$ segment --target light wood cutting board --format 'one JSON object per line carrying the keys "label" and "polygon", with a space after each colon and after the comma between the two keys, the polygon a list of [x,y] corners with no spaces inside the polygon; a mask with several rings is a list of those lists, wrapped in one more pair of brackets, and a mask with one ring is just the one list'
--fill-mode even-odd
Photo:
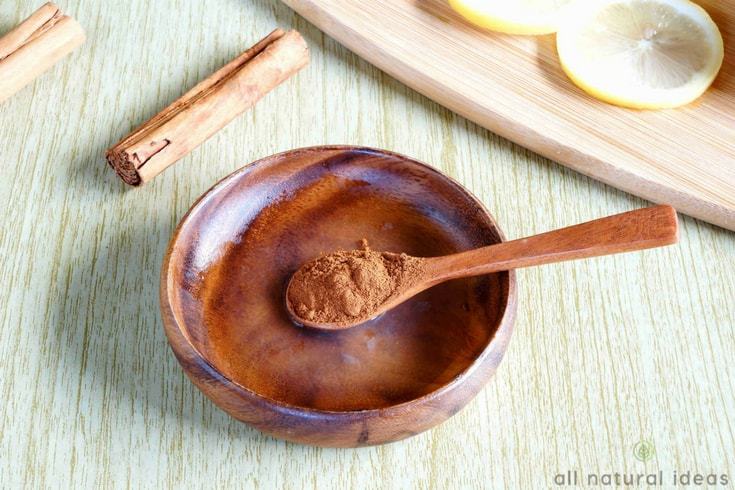
{"label": "light wood cutting board", "polygon": [[722,71],[709,91],[699,100],[684,108],[660,111],[637,111],[615,107],[593,99],[570,83],[560,68],[556,53],[554,36],[526,37],[497,34],[474,27],[455,14],[443,0],[283,0],[286,4],[351,50],[418,91],[494,132],[558,162],[611,185],[656,202],[672,204],[682,212],[735,231],[735,0],[700,2],[710,13],[721,29],[725,42],[725,59]]}

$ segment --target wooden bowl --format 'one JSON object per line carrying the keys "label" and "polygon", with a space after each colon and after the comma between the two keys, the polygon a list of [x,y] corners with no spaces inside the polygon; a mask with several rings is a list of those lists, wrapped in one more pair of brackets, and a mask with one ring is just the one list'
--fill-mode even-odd
{"label": "wooden bowl", "polygon": [[420,162],[389,152],[359,147],[336,146],[294,150],[260,160],[224,178],[195,203],[176,229],[164,261],[161,279],[161,307],[166,333],[176,356],[189,377],[213,401],[232,416],[276,437],[313,445],[350,447],[385,443],[405,438],[437,425],[464,407],[488,381],[500,362],[511,335],[516,300],[514,272],[505,272],[472,279],[455,280],[435,287],[368,323],[345,331],[326,332],[297,327],[288,319],[283,290],[293,272],[304,262],[320,254],[357,247],[359,240],[366,237],[374,249],[424,256],[442,255],[499,242],[504,236],[482,204],[456,182]]}

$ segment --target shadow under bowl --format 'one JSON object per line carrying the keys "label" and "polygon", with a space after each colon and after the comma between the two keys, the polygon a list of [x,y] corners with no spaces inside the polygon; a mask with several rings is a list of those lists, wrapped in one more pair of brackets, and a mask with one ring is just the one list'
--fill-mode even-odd
{"label": "shadow under bowl", "polygon": [[493,375],[507,347],[515,314],[515,276],[513,271],[451,281],[428,290],[374,320],[348,330],[329,332],[298,327],[289,319],[283,293],[292,274],[307,260],[338,249],[353,249],[366,237],[373,249],[427,257],[453,253],[503,241],[503,234],[480,202],[456,182],[418,161],[382,150],[343,146],[299,149],[264,158],[233,173],[214,186],[195,203],[175,230],[161,272],[161,307],[166,333],[175,354],[190,379],[213,401],[232,416],[278,438],[315,445],[352,447],[390,442],[411,436],[441,423],[465,406]]}

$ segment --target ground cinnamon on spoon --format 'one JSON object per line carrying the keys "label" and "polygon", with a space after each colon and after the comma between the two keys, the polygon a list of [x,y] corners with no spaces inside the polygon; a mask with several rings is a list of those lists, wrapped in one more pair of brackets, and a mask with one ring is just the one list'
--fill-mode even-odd
{"label": "ground cinnamon on spoon", "polygon": [[350,321],[362,317],[368,318],[398,290],[407,284],[416,280],[423,272],[421,259],[402,254],[372,251],[369,247],[366,239],[362,239],[360,250],[340,251],[315,259],[297,271],[292,280],[288,292],[288,300],[292,310],[298,317],[311,322],[322,323],[338,323]]}

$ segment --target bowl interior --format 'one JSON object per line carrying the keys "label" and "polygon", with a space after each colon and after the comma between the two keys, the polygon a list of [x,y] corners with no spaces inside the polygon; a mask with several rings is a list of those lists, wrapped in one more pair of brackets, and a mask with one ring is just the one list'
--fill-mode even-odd
{"label": "bowl interior", "polygon": [[228,177],[206,194],[183,220],[173,241],[166,276],[169,303],[177,324],[194,348],[220,373],[241,386],[269,399],[294,406],[329,411],[350,411],[382,408],[413,400],[442,387],[470,367],[488,345],[500,323],[508,301],[509,273],[452,281],[433,288],[366,324],[345,331],[323,332],[298,327],[289,320],[284,300],[284,290],[292,273],[305,261],[336,249],[355,249],[362,238],[367,238],[373,249],[422,256],[442,255],[499,242],[500,235],[492,220],[477,201],[456,183],[427,166],[398,155],[366,149],[331,147],[299,150],[264,159]]}

